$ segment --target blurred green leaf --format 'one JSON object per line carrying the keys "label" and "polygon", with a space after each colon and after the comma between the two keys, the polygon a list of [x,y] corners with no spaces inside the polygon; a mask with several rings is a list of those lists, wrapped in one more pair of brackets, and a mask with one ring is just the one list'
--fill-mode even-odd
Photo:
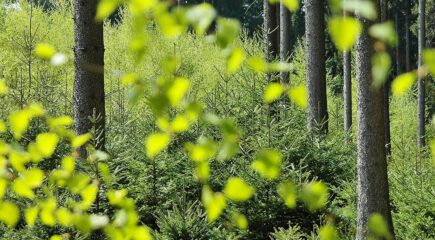
{"label": "blurred green leaf", "polygon": [[8,226],[13,228],[18,222],[20,218],[20,212],[18,207],[13,203],[4,201],[5,202],[0,202],[0,220]]}
{"label": "blurred green leaf", "polygon": [[288,208],[294,208],[296,205],[297,191],[296,187],[294,183],[290,181],[285,181],[287,182],[282,182],[278,185],[277,190],[277,191],[279,195],[284,201],[284,202]]}
{"label": "blurred green leaf", "polygon": [[215,193],[211,190],[209,186],[205,185],[202,190],[202,202],[206,209],[207,217],[208,222],[212,222],[216,220],[221,214],[222,212],[225,208],[227,203],[226,202],[225,196],[221,193]]}
{"label": "blurred green leaf", "polygon": [[343,10],[353,13],[354,13],[363,17],[370,20],[374,20],[377,18],[377,14],[376,7],[372,1],[366,0],[343,0],[342,2],[342,6]]}
{"label": "blurred green leaf", "polygon": [[192,24],[194,28],[199,35],[203,35],[207,29],[208,29],[216,15],[217,15],[216,11],[213,7],[213,6],[207,3],[202,3],[189,8],[186,12],[186,17],[190,24]]}
{"label": "blurred green leaf", "polygon": [[2,95],[7,94],[8,90],[8,89],[7,87],[4,79],[0,79],[0,95]]}
{"label": "blurred green leaf", "polygon": [[227,61],[227,71],[230,75],[231,74],[239,70],[245,58],[245,52],[238,48],[233,48],[235,49],[232,49],[231,53],[228,58]]}
{"label": "blurred green leaf", "polygon": [[58,143],[59,139],[57,135],[53,133],[40,133],[36,138],[36,144],[39,151],[43,156],[47,158],[51,156],[54,152]]}
{"label": "blurred green leaf", "polygon": [[398,38],[395,29],[394,23],[390,21],[387,21],[387,22],[375,24],[370,27],[369,30],[369,34],[373,37],[378,39],[390,45],[390,46],[394,46],[397,44]]}
{"label": "blurred green leaf", "polygon": [[374,213],[370,215],[368,223],[368,227],[369,231],[373,233],[379,237],[383,237],[386,239],[393,239],[391,234],[389,231],[388,225],[384,218],[381,214],[377,213]]}
{"label": "blurred green leaf", "polygon": [[170,137],[168,134],[164,133],[154,133],[149,135],[146,139],[145,144],[146,150],[146,154],[148,158],[153,158],[167,147],[170,141]]}
{"label": "blurred green leaf", "polygon": [[242,230],[247,229],[248,225],[248,221],[245,215],[239,213],[234,211],[231,215],[232,215],[232,221],[233,223],[237,228]]}
{"label": "blurred green leaf", "polygon": [[262,57],[256,56],[255,57],[251,57],[247,59],[247,65],[252,69],[257,72],[265,72],[266,70],[266,65],[265,61]]}
{"label": "blurred green leaf", "polygon": [[41,210],[40,216],[41,220],[45,225],[49,226],[53,226],[57,223],[56,222],[54,215],[54,211],[55,211],[57,207],[57,203],[55,199],[53,198],[49,198],[40,204]]}
{"label": "blurred green leaf", "polygon": [[242,178],[236,177],[232,177],[227,180],[224,191],[225,195],[230,199],[234,201],[247,201],[253,194],[255,190],[255,189],[247,184]]}
{"label": "blurred green leaf", "polygon": [[[434,78],[435,76],[435,49],[425,49],[423,52],[423,56],[422,56],[424,64],[426,65],[429,71]],[[1,89],[1,86],[0,88]],[[1,90],[0,91],[1,93]]]}
{"label": "blurred green leaf", "polygon": [[362,26],[360,22],[355,19],[351,17],[345,17],[347,18],[339,17],[334,17],[329,20],[328,25],[328,29],[331,36],[332,40],[336,46],[340,51],[347,50],[351,49],[355,43],[358,37],[362,30]]}
{"label": "blurred green leaf", "polygon": [[38,44],[37,44],[34,51],[36,56],[43,59],[50,60],[52,57],[56,52],[55,48],[49,44],[44,43],[40,43]]}
{"label": "blurred green leaf", "polygon": [[377,89],[378,89],[383,86],[383,85],[387,78],[390,71],[391,66],[391,62],[390,55],[386,52],[385,51],[374,54],[372,58],[372,71],[373,81],[372,85]]}
{"label": "blurred green leaf", "polygon": [[190,86],[190,82],[188,79],[179,77],[175,79],[171,86],[168,90],[166,94],[170,102],[173,107],[176,107],[185,96]]}
{"label": "blurred green leaf", "polygon": [[120,1],[118,0],[100,0],[97,7],[97,10],[95,18],[98,21],[102,21],[111,15],[116,9],[120,3]]}
{"label": "blurred green leaf", "polygon": [[190,126],[189,123],[188,118],[183,115],[177,115],[174,119],[171,125],[171,128],[174,133],[180,133],[188,130]]}
{"label": "blurred green leaf", "polygon": [[304,185],[301,192],[301,197],[302,201],[306,204],[310,211],[315,211],[321,208],[325,207],[329,197],[328,188],[323,182],[312,182],[312,183]]}
{"label": "blurred green leaf", "polygon": [[33,227],[36,220],[37,216],[39,212],[39,208],[37,207],[32,207],[25,209],[24,214],[25,219],[28,225],[32,227]]}
{"label": "blurred green leaf", "polygon": [[217,45],[223,49],[227,48],[230,44],[232,44],[237,37],[238,37],[240,30],[240,22],[234,19],[220,18],[217,20],[216,41]]}
{"label": "blurred green leaf", "polygon": [[410,90],[412,86],[416,81],[417,76],[416,75],[414,72],[408,72],[410,73],[405,73],[400,75],[394,79],[391,86],[393,94],[397,96],[401,96],[405,94],[406,92]]}
{"label": "blurred green leaf", "polygon": [[264,102],[266,103],[270,103],[279,98],[284,91],[284,87],[279,83],[271,83],[267,85],[264,95]]}
{"label": "blurred green leaf", "polygon": [[272,149],[270,150],[262,150],[258,152],[256,156],[256,160],[252,163],[251,167],[256,171],[263,177],[264,177],[270,180],[275,179],[279,176],[280,173],[281,155],[277,150]]}
{"label": "blurred green leaf", "polygon": [[307,99],[307,91],[306,86],[302,85],[299,85],[299,86],[291,88],[288,92],[288,94],[291,100],[297,104],[300,107],[304,109],[307,108],[308,104]]}
{"label": "blurred green leaf", "polygon": [[339,239],[338,236],[336,229],[333,225],[328,224],[321,227],[320,226],[319,232],[319,236],[320,240],[335,240]]}
{"label": "blurred green leaf", "polygon": [[88,133],[86,134],[81,135],[74,137],[74,138],[71,143],[71,147],[74,148],[78,148],[82,146],[86,143],[92,138],[92,134]]}

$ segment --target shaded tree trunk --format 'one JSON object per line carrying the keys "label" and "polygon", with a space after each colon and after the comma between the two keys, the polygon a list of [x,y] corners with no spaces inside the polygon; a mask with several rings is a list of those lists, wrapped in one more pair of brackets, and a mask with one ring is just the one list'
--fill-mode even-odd
{"label": "shaded tree trunk", "polygon": [[344,83],[343,90],[344,106],[344,127],[345,131],[349,131],[351,129],[352,123],[352,94],[351,73],[351,50],[344,50],[343,55],[343,61],[344,61],[343,65],[344,69],[343,68],[344,76],[343,75]]}
{"label": "shaded tree trunk", "polygon": [[[419,148],[425,147],[425,79],[422,74],[418,74],[418,144]],[[418,40],[418,61],[419,69],[423,65],[422,58],[422,53],[425,47],[425,10],[426,0],[419,0],[419,5],[418,9],[419,17]]]}
{"label": "shaded tree trunk", "polygon": [[[358,200],[357,206],[358,210],[357,217],[357,232],[356,239],[359,240],[367,239],[368,234],[367,230],[368,220],[371,214],[376,213],[380,213],[388,223],[390,232],[394,235],[390,207],[386,157],[384,144],[385,138],[383,108],[383,93],[382,89],[376,89],[372,87],[371,59],[374,53],[373,46],[374,40],[369,37],[368,30],[371,23],[365,19],[359,18],[363,25],[363,31],[357,40],[356,49],[357,102],[357,117],[358,121],[357,126],[358,131],[357,146]],[[379,2],[376,3],[379,8]]]}
{"label": "shaded tree trunk", "polygon": [[[103,22],[96,23],[94,19],[98,0],[74,0],[74,60],[75,72],[73,98],[74,104],[74,128],[77,135],[84,134],[90,131],[94,126],[96,130],[95,135],[96,142],[94,147],[104,150],[105,140],[105,113],[104,78],[104,52],[103,29]],[[79,151],[81,157],[86,157],[86,151],[83,146]],[[99,118],[93,125],[89,118],[95,115]]]}
{"label": "shaded tree trunk", "polygon": [[[399,38],[395,48],[395,54],[396,76],[400,75],[402,70],[401,71],[400,56],[400,38]],[[399,19],[397,11],[395,14],[395,29],[398,34],[399,32]]]}
{"label": "shaded tree trunk", "polygon": [[[390,97],[390,77],[388,76],[385,82],[382,87],[383,91],[383,102],[384,118],[385,140],[385,145],[387,157],[391,155],[391,138],[390,117],[390,101],[389,103]],[[387,14],[388,10],[388,0],[380,0],[380,12],[381,22],[385,22],[388,18]]]}
{"label": "shaded tree trunk", "polygon": [[409,0],[405,0],[405,58],[406,72],[407,72],[411,71],[410,54],[410,18],[410,2]]}
{"label": "shaded tree trunk", "polygon": [[[271,4],[268,0],[264,0],[263,4],[264,8],[264,22],[265,48],[265,57],[267,62],[272,62],[270,61],[278,60],[279,56],[279,27],[277,11],[277,4]],[[279,113],[277,103],[275,100],[269,107],[269,113],[268,111],[269,116],[277,116]],[[278,77],[276,73],[266,73],[266,82],[275,82],[279,81]]]}
{"label": "shaded tree trunk", "polygon": [[308,96],[308,114],[307,125],[308,129],[312,130],[319,129],[321,132],[328,133],[328,116],[327,107],[326,84],[325,50],[325,36],[324,32],[325,28],[324,17],[324,0],[307,0],[305,3],[306,12],[305,10],[306,42],[306,76]]}
{"label": "shaded tree trunk", "polygon": [[[280,3],[280,61],[283,62],[288,62],[289,60],[291,43],[290,42],[290,30],[291,18],[290,12],[285,6],[283,3]],[[280,74],[281,82],[284,83],[288,84],[290,83],[289,72],[281,72]]]}
{"label": "shaded tree trunk", "polygon": [[279,52],[279,28],[277,20],[277,9],[276,4],[271,4],[268,0],[264,0],[264,21],[265,43],[265,47],[266,45],[265,54],[266,60],[270,62],[277,59]]}

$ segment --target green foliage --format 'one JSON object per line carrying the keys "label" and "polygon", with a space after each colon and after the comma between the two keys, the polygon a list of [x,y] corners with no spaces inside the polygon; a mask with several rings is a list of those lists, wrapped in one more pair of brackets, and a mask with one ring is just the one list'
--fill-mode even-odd
{"label": "green foliage", "polygon": [[[331,135],[314,140],[306,131],[304,111],[297,107],[306,108],[305,67],[304,44],[298,44],[291,59],[292,65],[265,62],[262,54],[263,42],[256,36],[248,38],[242,24],[233,19],[217,18],[217,30],[213,37],[203,35],[216,17],[216,13],[208,4],[177,9],[162,1],[127,1],[127,6],[121,10],[121,21],[116,26],[105,23],[108,143],[107,150],[113,158],[109,162],[103,152],[93,152],[87,160],[75,160],[75,149],[92,140],[91,133],[76,137],[69,129],[73,121],[67,117],[47,117],[71,114],[70,103],[61,97],[71,95],[71,80],[72,64],[64,60],[71,57],[72,10],[67,1],[59,1],[57,10],[47,13],[36,8],[34,21],[43,24],[41,29],[51,29],[46,37],[40,32],[35,33],[37,43],[45,42],[66,54],[60,61],[52,51],[32,51],[47,60],[33,59],[33,79],[20,78],[31,91],[19,86],[17,77],[10,77],[27,63],[12,60],[17,44],[8,35],[21,35],[26,29],[28,11],[12,11],[6,15],[5,24],[8,33],[0,36],[7,44],[1,61],[5,66],[6,86],[0,85],[0,93],[12,93],[2,99],[7,103],[0,116],[5,120],[10,112],[17,115],[9,120],[10,130],[0,124],[0,155],[11,161],[12,171],[21,172],[11,185],[6,177],[0,179],[0,196],[24,213],[24,218],[29,226],[18,224],[20,217],[3,220],[8,225],[17,224],[17,229],[5,231],[4,238],[16,238],[26,231],[34,233],[31,237],[47,239],[54,233],[53,239],[66,234],[79,237],[92,230],[103,228],[106,234],[114,238],[119,236],[146,239],[152,234],[157,239],[290,239],[309,238],[334,239],[337,234],[352,238],[355,230],[355,183],[351,180],[355,174],[355,145],[350,134],[342,132],[340,98],[330,95],[331,110]],[[430,200],[410,201],[401,197],[405,184],[393,181],[392,194],[394,206],[400,209],[392,214],[403,223],[414,218],[413,231],[406,231],[406,226],[399,224],[399,236],[412,239],[427,239],[431,223]],[[342,17],[333,17],[330,30],[338,49],[351,48],[360,30],[357,20],[342,22]],[[267,85],[264,81],[263,72],[290,70],[292,85]],[[285,92],[290,98],[292,103],[284,102],[280,110],[280,119],[269,119],[266,104],[278,99]],[[363,16],[375,18],[369,2],[345,2],[342,7],[348,11],[357,10]],[[122,1],[102,1],[96,18],[102,20],[115,10]],[[395,101],[411,101],[406,94],[404,100],[393,99],[393,120],[397,125],[399,108],[407,116],[415,113]],[[325,207],[340,218],[337,230],[328,222],[323,222],[324,211],[310,212]],[[18,111],[20,104],[41,100],[46,113],[37,105]],[[393,175],[395,180],[405,176],[414,181],[410,174],[399,175],[406,168],[399,165]],[[296,9],[298,1],[285,1],[288,7]],[[340,38],[343,28],[352,33],[348,38]],[[94,202],[98,199],[103,214],[98,214]],[[327,224],[317,230],[312,223]],[[330,196],[323,181],[334,191]],[[427,188],[430,177],[420,183]],[[49,187],[57,184],[56,195]],[[287,229],[289,219],[296,224]],[[137,225],[138,221],[153,229]],[[270,235],[266,232],[273,228],[277,229]],[[198,35],[185,30],[193,28]],[[335,200],[330,207],[327,200]],[[65,63],[57,68],[52,68],[59,63]],[[53,72],[51,77],[40,77]],[[399,157],[393,156],[393,165]],[[431,176],[429,170],[422,176]],[[25,100],[18,100],[21,93]],[[26,54],[28,49],[19,49]],[[41,170],[45,171],[41,180]]]}

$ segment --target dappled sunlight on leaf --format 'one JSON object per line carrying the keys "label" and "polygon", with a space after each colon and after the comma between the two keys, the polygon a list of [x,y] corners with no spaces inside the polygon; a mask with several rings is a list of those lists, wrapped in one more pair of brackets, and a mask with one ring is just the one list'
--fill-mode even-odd
{"label": "dappled sunlight on leaf", "polygon": [[323,183],[321,182],[312,182],[312,183],[304,185],[301,192],[301,198],[302,200],[307,206],[310,211],[315,211],[324,207],[325,207],[329,197],[328,187]]}
{"label": "dappled sunlight on leaf", "polygon": [[147,137],[145,142],[146,154],[148,158],[153,158],[167,147],[170,141],[170,137],[168,134],[162,133],[153,133]]}
{"label": "dappled sunlight on leaf", "polygon": [[227,180],[224,191],[225,195],[230,199],[234,201],[247,201],[253,194],[255,190],[255,189],[247,184],[242,178],[236,177],[232,177]]}
{"label": "dappled sunlight on leaf", "polygon": [[280,167],[281,161],[281,154],[276,150],[273,149],[269,150],[261,150],[256,156],[256,160],[252,163],[251,167],[261,175],[261,176],[266,178],[270,180],[275,179],[279,176],[281,169],[280,170],[281,166]]}
{"label": "dappled sunlight on leaf", "polygon": [[395,96],[401,96],[405,94],[406,92],[410,90],[412,86],[415,82],[416,81],[416,77],[415,73],[411,72],[407,73],[405,73],[400,75],[393,80],[392,85],[392,91]]}
{"label": "dappled sunlight on leaf", "polygon": [[328,23],[328,29],[332,39],[337,48],[341,51],[351,49],[355,43],[362,29],[361,23],[359,23],[356,19],[349,17],[344,18],[342,17],[335,17],[330,19]]}
{"label": "dappled sunlight on leaf", "polygon": [[202,202],[206,210],[208,223],[209,222],[213,222],[219,217],[226,206],[227,205],[225,197],[222,193],[215,193],[211,190],[209,186],[205,185],[202,189]]}
{"label": "dappled sunlight on leaf", "polygon": [[279,98],[284,91],[284,87],[279,83],[270,83],[266,88],[264,95],[264,102],[266,103],[270,103]]}
{"label": "dappled sunlight on leaf", "polygon": [[294,102],[300,107],[304,109],[307,108],[308,104],[307,99],[307,91],[306,86],[302,85],[289,89],[288,94],[292,101]]}

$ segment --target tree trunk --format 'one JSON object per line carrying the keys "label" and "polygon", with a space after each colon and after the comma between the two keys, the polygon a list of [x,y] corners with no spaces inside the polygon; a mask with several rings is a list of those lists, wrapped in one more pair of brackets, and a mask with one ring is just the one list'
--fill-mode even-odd
{"label": "tree trunk", "polygon": [[[390,119],[390,107],[389,109],[390,103],[389,104],[390,96],[390,78],[389,75],[382,87],[383,91],[383,102],[384,118],[385,140],[385,145],[387,157],[391,155],[391,140]],[[388,18],[387,16],[388,8],[388,0],[380,0],[380,10],[381,22],[386,22]]]}
{"label": "tree trunk", "polygon": [[[277,4],[271,4],[268,0],[264,0],[264,23],[265,45],[265,57],[267,62],[278,60],[279,56],[279,29],[277,13]],[[276,100],[269,106],[269,110],[268,114],[271,116],[278,116],[279,112]],[[278,77],[276,73],[266,73],[266,81],[267,83],[279,81]]]}
{"label": "tree trunk", "polygon": [[[422,74],[418,74],[418,144],[419,148],[425,147],[425,79]],[[419,15],[418,41],[418,61],[419,69],[423,65],[422,58],[422,53],[425,47],[425,8],[426,0],[419,0],[419,5],[418,9]]]}
{"label": "tree trunk", "polygon": [[[401,71],[400,56],[400,36],[399,38],[395,48],[395,52],[396,72],[396,76],[400,75],[402,70]],[[395,14],[395,29],[398,34],[399,32],[399,19],[397,11]]]}
{"label": "tree trunk", "polygon": [[[289,61],[290,51],[290,25],[291,23],[290,12],[283,3],[280,3],[280,61],[283,62],[287,62]],[[290,82],[289,76],[289,72],[281,72],[280,74],[282,83],[289,84]]]}
{"label": "tree trunk", "polygon": [[[84,134],[90,131],[94,126],[96,130],[95,135],[95,148],[104,150],[105,140],[105,107],[104,84],[104,52],[103,29],[103,22],[97,23],[94,19],[98,0],[74,0],[74,60],[75,72],[73,98],[74,102],[74,128],[77,135]],[[83,146],[79,151],[81,157],[86,157],[86,151]],[[93,124],[88,117],[98,116],[98,120]]]}
{"label": "tree trunk", "polygon": [[410,54],[410,18],[410,2],[409,0],[405,0],[405,54],[406,60],[405,58],[406,66],[406,72],[407,72],[411,71]]}
{"label": "tree trunk", "polygon": [[344,127],[345,131],[349,131],[351,129],[352,121],[352,94],[351,73],[351,50],[344,50],[343,55],[343,61],[344,61],[343,65],[344,69],[343,68],[344,76],[343,75],[344,82],[343,91],[344,97],[343,95],[344,101]]}
{"label": "tree trunk", "polygon": [[[352,124],[352,93],[351,72],[351,49],[347,50],[344,50],[343,53],[343,88],[344,110],[344,130],[348,132],[351,128]],[[342,13],[344,14],[344,18],[346,18],[346,10]]]}
{"label": "tree trunk", "polygon": [[277,59],[279,52],[279,39],[278,41],[279,32],[277,18],[277,8],[275,4],[271,4],[268,0],[264,0],[264,23],[265,39],[265,43],[266,47],[265,52],[266,60],[270,62]]}
{"label": "tree trunk", "polygon": [[376,89],[372,87],[371,59],[374,53],[373,46],[374,40],[368,36],[368,29],[371,23],[368,20],[359,18],[363,25],[363,31],[357,40],[356,49],[356,65],[357,87],[357,117],[358,121],[357,126],[358,130],[357,145],[358,200],[357,233],[356,239],[359,240],[367,239],[368,234],[367,230],[368,220],[371,214],[376,213],[380,213],[388,223],[390,232],[394,235],[390,207],[386,157],[385,152],[385,146],[383,106],[383,93],[382,89]]}
{"label": "tree trunk", "polygon": [[306,39],[306,76],[308,96],[308,114],[307,125],[308,129],[312,130],[319,129],[321,132],[328,133],[328,116],[327,107],[326,84],[325,53],[325,37],[324,32],[325,28],[324,23],[324,0],[306,0],[305,5],[306,9],[305,13]]}

